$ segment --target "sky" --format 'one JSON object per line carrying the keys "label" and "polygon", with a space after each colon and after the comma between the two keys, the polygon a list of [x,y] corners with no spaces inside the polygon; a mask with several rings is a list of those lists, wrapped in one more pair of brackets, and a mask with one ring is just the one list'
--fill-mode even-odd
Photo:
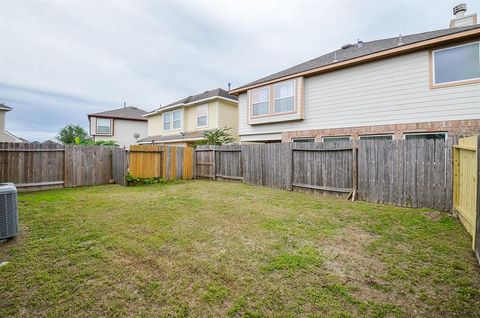
{"label": "sky", "polygon": [[[226,88],[229,81],[233,88],[340,48],[344,44],[378,39],[447,28],[452,17],[452,8],[462,1],[436,0],[409,1],[345,0],[277,0],[271,1],[253,0],[231,1],[209,0],[190,1],[146,0],[0,0],[0,102],[15,109],[7,114],[6,130],[26,139],[42,141],[54,138],[62,127],[70,123],[88,127],[87,114],[123,107],[123,103],[149,111],[182,98],[219,87]],[[480,1],[468,0],[468,13],[480,12]]]}

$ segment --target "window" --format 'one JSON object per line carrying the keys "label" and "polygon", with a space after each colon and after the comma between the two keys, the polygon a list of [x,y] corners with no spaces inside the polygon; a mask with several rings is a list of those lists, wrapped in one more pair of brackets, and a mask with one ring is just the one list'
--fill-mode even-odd
{"label": "window", "polygon": [[196,107],[196,126],[197,128],[201,128],[208,127],[208,104],[204,104],[206,105],[200,105]]}
{"label": "window", "polygon": [[446,138],[446,133],[442,132],[434,132],[432,133],[415,133],[405,134],[404,136],[405,140],[421,139],[432,140],[445,140]]}
{"label": "window", "polygon": [[270,113],[269,109],[270,97],[270,91],[269,87],[264,87],[266,88],[255,89],[257,90],[252,91],[252,110],[253,116],[257,116],[266,115]]}
{"label": "window", "polygon": [[294,111],[295,89],[294,81],[290,81],[274,85],[275,103],[274,107],[275,113],[279,113],[290,112]]}
{"label": "window", "polygon": [[181,110],[174,110],[176,111],[167,112],[163,114],[163,130],[166,131],[172,130],[176,130],[181,128]]}
{"label": "window", "polygon": [[359,136],[359,139],[362,140],[393,140],[393,135],[362,135],[364,136]]}
{"label": "window", "polygon": [[296,138],[291,140],[293,141],[291,142],[300,143],[314,143],[315,141],[315,139],[313,138]]}
{"label": "window", "polygon": [[171,130],[171,113],[169,112],[163,114],[163,130],[166,131]]}
{"label": "window", "polygon": [[111,119],[103,118],[97,118],[97,122],[96,120],[97,125],[96,132],[100,134],[111,134]]}
{"label": "window", "polygon": [[480,42],[469,44],[433,51],[433,84],[441,84],[458,82],[470,80],[480,79]]}
{"label": "window", "polygon": [[351,137],[349,136],[335,136],[333,137],[323,137],[322,140],[324,142],[341,142],[350,141],[351,139]]}
{"label": "window", "polygon": [[181,127],[181,110],[177,110],[173,111],[173,130],[180,129]]}

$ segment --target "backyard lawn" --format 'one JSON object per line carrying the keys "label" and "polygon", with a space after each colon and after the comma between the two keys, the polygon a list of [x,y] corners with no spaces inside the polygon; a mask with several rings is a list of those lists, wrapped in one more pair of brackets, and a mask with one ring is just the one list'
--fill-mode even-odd
{"label": "backyard lawn", "polygon": [[0,262],[9,261],[0,270],[0,317],[329,317],[480,317],[480,273],[471,250],[471,239],[457,220],[444,213],[426,210],[400,208],[363,202],[352,202],[327,196],[270,189],[238,183],[203,181],[202,180],[138,187],[104,186],[56,190],[19,195],[21,234],[19,238],[0,245]]}

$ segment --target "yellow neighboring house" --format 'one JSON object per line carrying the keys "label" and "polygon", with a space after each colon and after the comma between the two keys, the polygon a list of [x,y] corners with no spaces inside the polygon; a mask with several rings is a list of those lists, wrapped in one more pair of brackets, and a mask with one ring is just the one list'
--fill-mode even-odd
{"label": "yellow neighboring house", "polygon": [[144,115],[148,120],[148,137],[142,139],[137,142],[140,144],[170,144],[180,146],[190,146],[202,139],[204,139],[203,134],[207,131],[225,127],[230,128],[229,133],[238,139],[238,108],[237,97],[231,95],[225,90],[219,88],[185,98],[157,109]]}

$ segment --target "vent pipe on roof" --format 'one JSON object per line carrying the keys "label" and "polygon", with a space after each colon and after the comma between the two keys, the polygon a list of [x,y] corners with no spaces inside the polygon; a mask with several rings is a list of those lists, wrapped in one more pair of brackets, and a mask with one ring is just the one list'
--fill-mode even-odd
{"label": "vent pipe on roof", "polygon": [[228,85],[228,92],[230,92],[231,88],[231,83],[230,82],[226,85]]}
{"label": "vent pipe on roof", "polygon": [[404,44],[402,41],[402,36],[403,35],[399,34],[399,38],[398,41],[397,46],[400,46]]}
{"label": "vent pipe on roof", "polygon": [[124,108],[126,108],[126,102],[124,100]]}
{"label": "vent pipe on roof", "polygon": [[476,13],[468,15],[465,15],[465,14],[467,10],[467,5],[464,3],[458,5],[453,8],[454,19],[451,20],[450,24],[450,28],[454,28],[459,27],[468,26],[477,24],[477,15]]}

